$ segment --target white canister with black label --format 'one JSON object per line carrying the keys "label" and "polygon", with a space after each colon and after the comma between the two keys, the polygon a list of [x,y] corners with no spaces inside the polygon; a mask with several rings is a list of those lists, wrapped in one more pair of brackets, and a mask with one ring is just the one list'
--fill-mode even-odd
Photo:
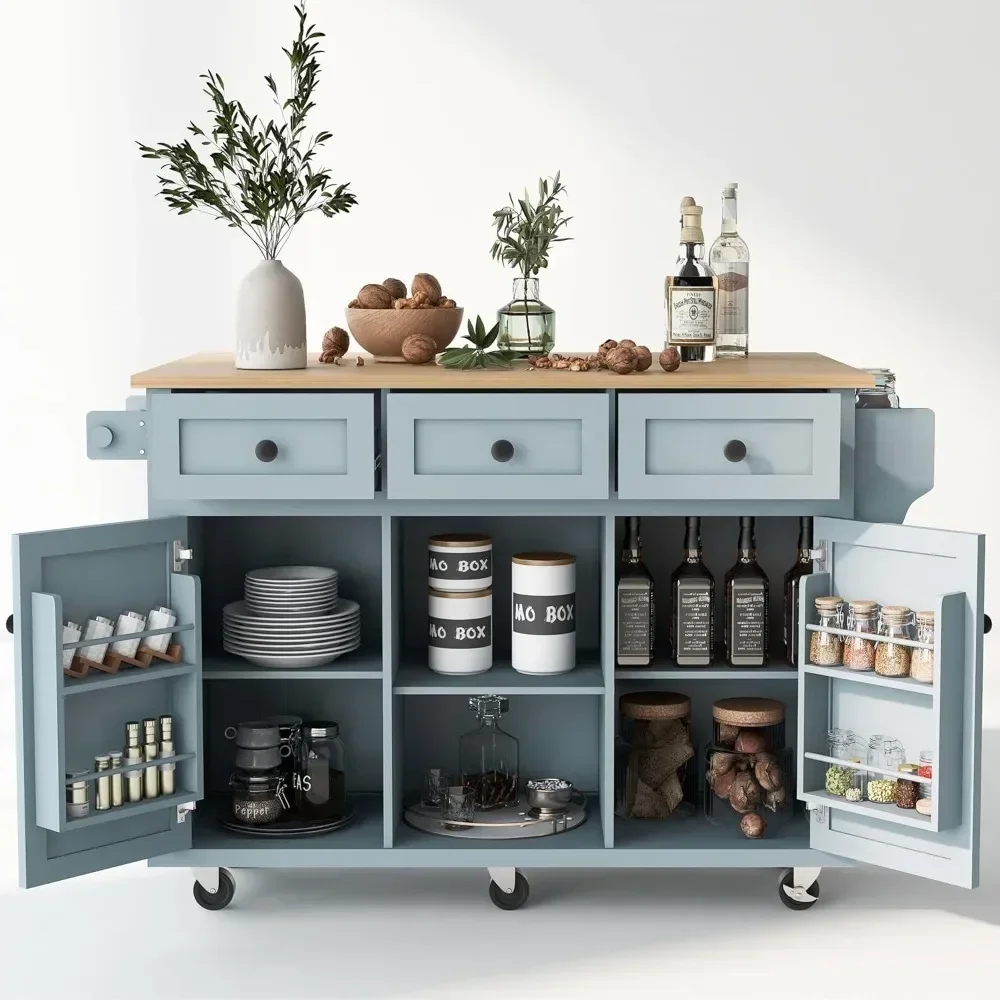
{"label": "white canister with black label", "polygon": [[430,537],[428,541],[428,583],[431,590],[454,592],[469,592],[492,588],[492,539],[488,536],[476,534],[444,534]]}
{"label": "white canister with black label", "polygon": [[492,590],[487,589],[471,592],[446,592],[432,589],[429,594],[428,659],[430,668],[437,673],[449,675],[472,675],[486,672],[492,665]]}
{"label": "white canister with black label", "polygon": [[573,669],[576,663],[576,573],[575,558],[572,554],[553,552],[521,553],[512,557],[512,666],[520,673],[535,675],[561,674]]}

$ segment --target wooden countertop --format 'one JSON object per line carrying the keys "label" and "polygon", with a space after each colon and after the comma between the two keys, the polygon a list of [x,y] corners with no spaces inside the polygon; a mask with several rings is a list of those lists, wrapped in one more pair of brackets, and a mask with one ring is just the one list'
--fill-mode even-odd
{"label": "wooden countertop", "polygon": [[567,370],[535,369],[521,362],[509,370],[496,369],[456,371],[437,366],[374,362],[369,356],[360,368],[351,354],[340,365],[320,364],[317,356],[311,356],[306,369],[281,371],[236,370],[232,354],[196,354],[132,375],[131,387],[142,389],[195,389],[244,390],[365,389],[459,390],[478,389],[621,389],[632,390],[849,389],[874,385],[872,375],[816,353],[755,353],[746,359],[684,364],[676,372],[663,372],[655,362],[648,371],[623,377],[608,371],[571,372]]}

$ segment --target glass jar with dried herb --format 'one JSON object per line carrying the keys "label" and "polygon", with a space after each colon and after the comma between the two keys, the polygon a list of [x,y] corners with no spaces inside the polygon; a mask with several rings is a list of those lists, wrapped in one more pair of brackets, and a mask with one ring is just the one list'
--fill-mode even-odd
{"label": "glass jar with dried herb", "polygon": [[[840,665],[843,661],[843,638],[835,633],[813,630],[810,634],[810,662],[815,665],[827,666]],[[843,601],[838,596],[822,596],[815,599],[816,610],[819,619],[818,624],[820,628],[843,628]]]}
{"label": "glass jar with dried herb", "polygon": [[[849,669],[859,671],[874,670],[876,647],[876,642],[853,634],[845,639],[843,651],[843,665]],[[857,600],[849,602],[846,629],[853,632],[877,634],[879,629],[879,607],[876,601],[869,600]]]}
{"label": "glass jar with dried herb", "polygon": [[934,673],[935,612],[931,611],[916,612],[916,641],[929,644],[929,648],[925,647],[913,648],[911,653],[910,676],[915,680],[925,683],[933,683]]}
{"label": "glass jar with dried herb", "polygon": [[911,609],[901,606],[887,606],[882,608],[880,634],[888,637],[888,641],[879,642],[876,650],[874,670],[877,674],[890,677],[904,677],[910,675],[911,659],[911,647],[890,640],[895,639],[912,640],[914,616]]}

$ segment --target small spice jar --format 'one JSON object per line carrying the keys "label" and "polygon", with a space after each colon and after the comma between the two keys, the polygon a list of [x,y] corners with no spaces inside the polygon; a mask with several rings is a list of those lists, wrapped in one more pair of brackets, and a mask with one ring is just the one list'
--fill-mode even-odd
{"label": "small spice jar", "polygon": [[492,538],[481,534],[441,534],[428,538],[428,583],[431,590],[444,591],[481,591],[492,587]]}
{"label": "small spice jar", "polygon": [[[834,729],[828,732],[827,743],[827,756],[838,760],[861,762],[857,738],[851,730]],[[848,791],[854,784],[855,769],[839,764],[831,764],[827,769],[824,781],[824,788],[828,794],[840,797],[846,797]]]}
{"label": "small spice jar", "polygon": [[[843,665],[851,670],[866,671],[874,669],[876,650],[876,642],[859,636],[848,636],[845,640],[843,650]],[[853,632],[878,634],[878,617],[879,607],[876,601],[869,600],[856,600],[848,604],[847,629]]]}
{"label": "small spice jar", "polygon": [[303,818],[326,820],[339,819],[347,814],[347,806],[344,747],[339,735],[339,725],[332,721],[304,722],[297,750],[296,767],[294,777],[294,797],[296,810]]}
{"label": "small spice jar", "polygon": [[511,652],[513,668],[520,673],[532,675],[550,675],[564,673],[575,668],[576,648],[576,560],[573,554],[555,552],[520,553],[512,557],[512,639]]}
{"label": "small spice jar", "polygon": [[895,801],[898,808],[905,809],[915,809],[918,798],[918,783],[912,780],[902,778],[896,781],[895,794]]}
{"label": "small spice jar", "polygon": [[431,670],[439,674],[454,675],[470,675],[482,673],[490,669],[493,663],[492,640],[492,591],[488,589],[471,592],[450,592],[433,590],[429,591],[428,663]]}
{"label": "small spice jar", "polygon": [[235,772],[229,782],[233,792],[232,810],[234,818],[240,822],[252,825],[262,825],[274,822],[280,818],[288,807],[284,784],[279,769],[260,773]]}
{"label": "small spice jar", "polygon": [[713,704],[714,738],[713,742],[720,747],[751,753],[783,749],[785,745],[784,721],[786,708],[782,702],[769,698],[747,697],[720,699]]}
{"label": "small spice jar", "polygon": [[911,652],[910,675],[913,679],[925,683],[933,683],[934,677],[935,612],[931,611],[920,611],[915,614],[916,628],[916,641],[930,644],[930,648],[913,648]]}
{"label": "small spice jar", "polygon": [[693,779],[695,770],[687,766],[695,754],[690,725],[690,698],[686,695],[656,691],[625,694],[619,700],[619,738],[616,748],[616,813],[625,818],[664,819],[675,816],[691,815],[696,795]]}
{"label": "small spice jar", "polygon": [[872,767],[884,771],[899,772],[900,766],[906,762],[905,750],[899,740],[879,734],[872,736],[869,740],[866,763]]}
{"label": "small spice jar", "polygon": [[66,773],[67,779],[74,779],[71,784],[66,785],[66,814],[67,820],[80,819],[89,815],[90,807],[89,782],[85,780],[77,780],[89,772],[83,770]]}
{"label": "small spice jar", "polygon": [[[833,633],[812,631],[810,635],[810,662],[815,665],[829,666],[843,664],[843,637]],[[837,596],[816,597],[815,603],[818,619],[818,625],[822,628],[843,628],[843,601]]]}
{"label": "small spice jar", "polygon": [[917,811],[923,815],[931,816],[933,810],[932,803],[932,786],[931,781],[933,774],[933,753],[929,750],[922,750],[920,754],[918,769],[918,776],[927,780],[919,783],[919,795],[915,807]]}
{"label": "small spice jar", "polygon": [[[904,677],[909,675],[911,662],[911,647],[890,641],[878,642],[875,657],[875,671],[878,675],[893,677]],[[913,640],[913,612],[908,608],[900,606],[887,606],[882,608],[881,616],[882,622],[880,633],[886,637]]]}

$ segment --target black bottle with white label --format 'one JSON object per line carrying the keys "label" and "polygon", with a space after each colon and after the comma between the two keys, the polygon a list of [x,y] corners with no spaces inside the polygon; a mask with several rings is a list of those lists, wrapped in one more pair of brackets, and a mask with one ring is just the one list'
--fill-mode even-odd
{"label": "black bottle with white label", "polygon": [[678,666],[708,666],[712,662],[714,646],[714,630],[715,581],[703,560],[699,517],[687,517],[683,560],[674,572],[671,579],[671,603],[670,636],[673,657]]}
{"label": "black bottle with white label", "polygon": [[619,665],[645,666],[653,660],[653,641],[655,630],[655,614],[654,581],[642,558],[639,517],[628,517],[626,521],[626,532],[621,556],[617,592],[617,637],[616,660]]}
{"label": "black bottle with white label", "polygon": [[798,608],[800,588],[800,582],[803,576],[813,574],[813,518],[801,516],[796,561],[784,576],[783,636],[786,660],[791,665],[797,665],[798,631]]}
{"label": "black bottle with white label", "polygon": [[766,663],[768,652],[769,583],[766,573],[757,563],[754,533],[756,520],[752,517],[741,517],[737,561],[725,576],[726,607],[725,622],[726,662],[732,666],[762,666]]}

